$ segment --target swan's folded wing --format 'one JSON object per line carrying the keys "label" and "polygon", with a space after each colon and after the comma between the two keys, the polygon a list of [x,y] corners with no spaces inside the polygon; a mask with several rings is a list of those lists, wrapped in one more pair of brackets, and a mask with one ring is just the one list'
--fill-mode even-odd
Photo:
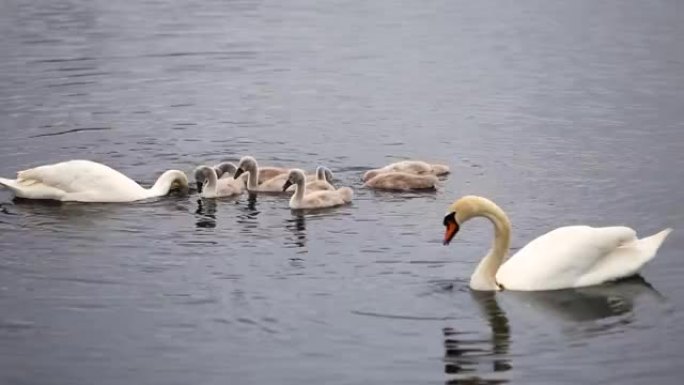
{"label": "swan's folded wing", "polygon": [[587,286],[599,284],[603,282],[614,280],[631,276],[635,274],[649,261],[655,256],[659,248],[671,231],[671,229],[666,229],[658,233],[644,238],[632,240],[621,245],[613,250],[604,258],[599,261],[586,273],[578,279],[576,286]]}
{"label": "swan's folded wing", "polygon": [[262,182],[260,182],[259,187],[265,189],[272,188],[276,191],[282,191],[282,187],[288,179],[288,174],[279,174]]}
{"label": "swan's folded wing", "polygon": [[595,228],[587,226],[569,226],[556,229],[535,239],[524,247],[503,264],[497,273],[497,281],[503,284],[505,288],[516,290],[550,290],[577,286],[577,282],[599,264],[620,246],[627,244],[636,240],[636,232],[628,227],[611,227]]}
{"label": "swan's folded wing", "polygon": [[79,193],[87,191],[104,191],[109,192],[118,191],[124,189],[138,189],[141,187],[135,182],[121,173],[103,164],[85,160],[72,160],[50,165],[46,165],[22,171],[18,173],[18,179],[25,183],[32,180],[62,191],[66,193]]}
{"label": "swan's folded wing", "polygon": [[231,178],[222,178],[218,179],[217,184],[217,196],[228,196],[239,195],[244,191],[245,187],[243,178],[241,178],[236,180]]}
{"label": "swan's folded wing", "polygon": [[78,165],[71,162],[65,162],[52,165],[41,166],[21,171],[17,173],[17,180],[21,185],[30,186],[38,184],[59,190],[65,192],[72,192],[73,188],[74,180],[78,178],[79,173],[75,172],[78,168]]}
{"label": "swan's folded wing", "polygon": [[303,198],[303,204],[308,208],[323,208],[337,206],[342,205],[346,203],[342,196],[336,191],[323,190],[321,191],[316,191],[306,194]]}

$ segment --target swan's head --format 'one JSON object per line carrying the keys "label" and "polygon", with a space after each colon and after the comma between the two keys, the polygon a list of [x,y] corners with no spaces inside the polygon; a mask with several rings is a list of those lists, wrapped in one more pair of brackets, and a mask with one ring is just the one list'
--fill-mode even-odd
{"label": "swan's head", "polygon": [[218,178],[220,178],[225,174],[231,175],[231,176],[235,174],[237,170],[237,168],[233,163],[229,162],[222,162],[214,166],[214,168],[216,172]]}
{"label": "swan's head", "polygon": [[443,220],[443,223],[445,227],[444,245],[448,245],[460,229],[461,225],[470,219],[481,214],[485,210],[494,207],[499,208],[492,202],[485,198],[471,195],[460,198],[450,205],[446,215]]}
{"label": "swan's head", "polygon": [[333,179],[333,175],[331,170],[324,166],[318,166],[316,170],[316,179],[320,180],[324,180],[330,183],[332,183]]}
{"label": "swan's head", "polygon": [[372,170],[370,170],[365,173],[364,174],[362,178],[363,181],[365,182],[380,174],[380,171],[376,169]]}
{"label": "swan's head", "polygon": [[286,191],[289,187],[293,185],[304,184],[306,180],[306,177],[304,171],[300,169],[293,169],[289,171],[288,178],[284,185],[283,186],[283,191]]}
{"label": "swan's head", "polygon": [[236,171],[233,175],[234,179],[237,179],[241,175],[246,172],[250,172],[254,173],[254,171],[258,169],[256,158],[249,156],[245,156],[241,158]]}
{"label": "swan's head", "polygon": [[189,185],[187,177],[182,171],[175,170],[176,171],[174,174],[174,178],[171,184],[170,190],[174,190],[187,191],[189,187]]}
{"label": "swan's head", "polygon": [[199,166],[195,169],[194,173],[194,177],[196,184],[198,192],[202,194],[204,184],[207,182],[212,174],[216,175],[216,170],[211,167],[203,165],[204,166]]}

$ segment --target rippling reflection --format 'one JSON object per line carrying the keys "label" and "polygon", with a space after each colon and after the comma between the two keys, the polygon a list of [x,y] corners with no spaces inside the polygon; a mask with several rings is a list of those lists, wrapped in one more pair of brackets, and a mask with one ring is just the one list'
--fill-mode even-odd
{"label": "rippling reflection", "polygon": [[257,194],[253,193],[248,193],[247,204],[246,206],[239,205],[240,209],[243,213],[238,215],[237,220],[237,224],[239,225],[241,233],[253,233],[254,230],[258,228],[258,216],[260,213],[257,208]]}
{"label": "rippling reflection", "polygon": [[[603,331],[617,327],[624,327],[633,323],[635,302],[637,298],[644,296],[650,296],[655,299],[662,300],[662,296],[641,276],[635,276],[620,281],[592,287],[552,291],[534,292],[508,292],[504,294],[515,303],[516,308],[526,309],[529,316],[540,315],[546,319],[551,318],[561,321],[571,322],[583,326],[576,332],[583,333],[591,333],[595,331]],[[614,322],[610,321],[614,317]]]}
{"label": "rippling reflection", "polygon": [[500,384],[508,381],[504,379],[484,379],[474,374],[481,371],[483,365],[490,366],[492,370],[485,370],[485,372],[506,372],[512,368],[508,355],[510,343],[510,331],[509,322],[504,311],[500,308],[496,299],[496,294],[492,292],[476,292],[471,293],[491,330],[491,336],[488,340],[469,337],[469,333],[460,331],[454,328],[443,328],[445,354],[444,358],[445,364],[444,370],[447,375],[459,377],[447,381],[447,384]]}
{"label": "rippling reflection", "polygon": [[249,210],[256,211],[257,195],[256,193],[250,193],[252,192],[248,193],[248,200],[247,209]]}
{"label": "rippling reflection", "polygon": [[[491,332],[491,336],[488,340],[475,337],[468,331],[463,331],[449,327],[443,329],[445,353],[445,374],[458,377],[447,381],[448,384],[501,384],[509,381],[504,378],[497,378],[496,373],[509,371],[513,367],[509,353],[511,334],[508,317],[500,306],[498,301],[505,298],[507,302],[511,301],[511,308],[524,309],[525,315],[519,318],[541,314],[546,319],[554,319],[571,322],[583,326],[578,330],[591,336],[595,333],[603,333],[616,327],[623,327],[632,324],[635,299],[645,294],[662,300],[661,295],[639,275],[621,281],[597,286],[575,289],[535,292],[524,292],[508,291],[496,294],[489,292],[471,292],[472,297],[477,304]],[[491,373],[492,378],[482,378],[483,373]],[[614,323],[604,321],[615,317]]]}
{"label": "rippling reflection", "polygon": [[196,223],[196,227],[201,228],[216,228],[216,214],[217,204],[215,199],[201,199],[201,198],[197,200],[198,205],[197,209],[195,213],[198,217]]}
{"label": "rippling reflection", "polygon": [[305,248],[307,239],[306,236],[306,223],[304,215],[299,214],[292,218],[286,220],[285,228],[292,233],[292,237],[288,237],[285,242],[285,247],[296,247]]}

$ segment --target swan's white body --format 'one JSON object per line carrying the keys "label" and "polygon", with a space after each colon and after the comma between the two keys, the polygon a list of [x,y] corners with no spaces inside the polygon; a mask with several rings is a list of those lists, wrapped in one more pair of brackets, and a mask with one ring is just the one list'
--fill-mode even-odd
{"label": "swan's white body", "polygon": [[671,230],[667,229],[648,237],[638,239],[635,230],[622,226],[610,227],[569,226],[556,229],[533,240],[507,260],[496,272],[496,281],[506,289],[532,291],[582,287],[595,285],[634,275],[649,261],[655,256],[658,249]]}
{"label": "swan's white body", "polygon": [[420,175],[435,175],[439,176],[448,174],[450,170],[448,166],[439,164],[431,164],[423,161],[411,160],[406,160],[393,163],[381,168],[367,171],[361,179],[365,182],[380,174],[394,172],[399,172]]}
{"label": "swan's white body", "polygon": [[473,217],[484,216],[493,223],[495,231],[495,240],[492,248],[479,264],[471,277],[470,287],[475,290],[499,290],[538,291],[591,286],[635,275],[645,264],[653,258],[664,240],[671,231],[669,228],[651,236],[639,239],[633,229],[621,226],[596,228],[587,226],[571,226],[558,228],[535,239],[503,263],[510,241],[510,222],[503,211],[491,201],[480,197],[469,196],[460,199],[451,206],[450,213],[454,213],[455,229],[452,235],[448,233],[445,242],[449,241],[460,225]]}
{"label": "swan's white body", "polygon": [[[241,195],[245,189],[245,180],[246,174],[244,174],[237,179],[235,179],[221,168],[225,165],[230,169],[236,170],[235,166],[229,163],[223,163],[213,167],[201,166],[195,169],[195,179],[198,183],[198,189],[200,189],[200,196],[204,198],[215,198]],[[221,176],[219,179],[219,172]]]}
{"label": "swan's white body", "polygon": [[380,190],[406,191],[417,190],[434,190],[439,181],[436,176],[429,174],[421,175],[403,172],[388,172],[378,174],[365,182],[364,187]]}
{"label": "swan's white body", "polygon": [[290,184],[295,184],[295,191],[290,200],[289,205],[290,209],[313,209],[334,207],[350,203],[353,197],[353,190],[348,187],[344,187],[334,190],[326,190],[307,192],[305,175],[303,171],[298,169],[294,169],[289,172],[285,187],[286,190]]}
{"label": "swan's white body", "polygon": [[62,201],[93,202],[129,202],[167,195],[173,186],[188,187],[187,177],[182,171],[174,170],[167,171],[160,176],[154,186],[148,189],[144,188],[134,181],[123,174],[105,165],[87,160],[73,160],[50,165],[46,165],[18,172],[16,180],[0,178],[0,184],[12,190],[16,197],[30,199],[42,199]]}

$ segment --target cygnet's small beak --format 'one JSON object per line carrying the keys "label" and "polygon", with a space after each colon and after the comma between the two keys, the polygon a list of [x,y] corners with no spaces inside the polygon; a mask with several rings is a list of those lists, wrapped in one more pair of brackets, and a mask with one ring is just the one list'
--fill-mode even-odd
{"label": "cygnet's small beak", "polygon": [[197,186],[198,193],[202,193],[203,187],[203,183],[201,182],[196,182],[196,186]]}
{"label": "cygnet's small beak", "polygon": [[283,191],[285,191],[292,185],[294,184],[288,179],[283,186],[282,192]]}
{"label": "cygnet's small beak", "polygon": [[244,170],[242,168],[238,168],[233,176],[234,179],[238,179],[238,177],[244,173]]}
{"label": "cygnet's small beak", "polygon": [[448,245],[454,237],[459,230],[459,226],[455,218],[455,213],[449,213],[444,219],[443,223],[446,228],[445,231],[443,243],[444,245]]}

